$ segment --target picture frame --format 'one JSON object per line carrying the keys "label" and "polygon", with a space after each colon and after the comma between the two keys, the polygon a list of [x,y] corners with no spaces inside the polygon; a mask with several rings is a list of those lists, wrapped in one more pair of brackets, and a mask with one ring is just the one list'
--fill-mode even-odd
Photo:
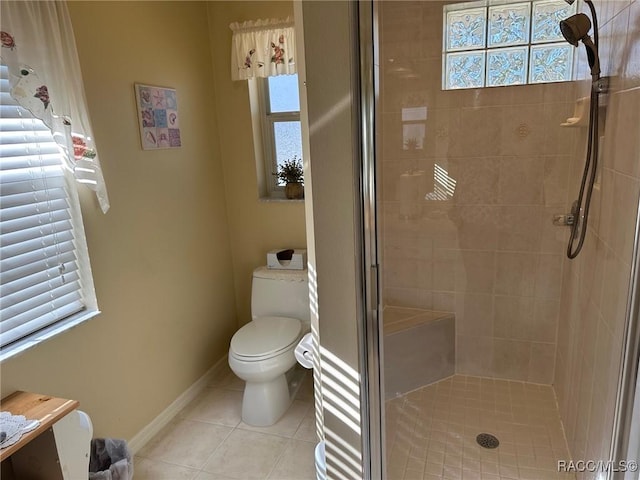
{"label": "picture frame", "polygon": [[165,87],[134,83],[141,144],[143,150],[151,150],[177,148],[182,146],[180,127],[180,120],[178,112],[177,93],[175,89]]}

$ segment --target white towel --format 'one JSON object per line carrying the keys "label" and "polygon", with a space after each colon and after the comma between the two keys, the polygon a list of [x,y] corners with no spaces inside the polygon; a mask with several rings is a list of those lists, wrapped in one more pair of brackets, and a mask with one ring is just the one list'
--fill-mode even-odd
{"label": "white towel", "polygon": [[294,350],[294,354],[298,362],[305,368],[309,369],[313,368],[313,339],[311,333],[307,333],[298,344]]}
{"label": "white towel", "polygon": [[5,448],[18,442],[24,433],[26,433],[38,427],[40,423],[38,420],[30,420],[21,415],[13,415],[9,412],[4,411],[0,413],[0,438],[2,439],[0,442],[0,448]]}

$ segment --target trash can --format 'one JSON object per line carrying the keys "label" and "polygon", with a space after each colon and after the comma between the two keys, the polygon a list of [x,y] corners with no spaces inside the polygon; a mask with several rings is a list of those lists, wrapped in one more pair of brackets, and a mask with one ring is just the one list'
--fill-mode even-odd
{"label": "trash can", "polygon": [[89,467],[89,480],[133,480],[133,462],[132,457],[125,440],[106,438],[97,438],[91,440],[91,449]]}

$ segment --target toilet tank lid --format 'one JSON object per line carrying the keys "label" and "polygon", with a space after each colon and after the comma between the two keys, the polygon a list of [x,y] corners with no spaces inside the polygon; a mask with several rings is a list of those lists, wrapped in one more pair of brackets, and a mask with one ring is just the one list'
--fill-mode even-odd
{"label": "toilet tank lid", "polygon": [[288,347],[299,338],[302,330],[302,323],[297,319],[286,317],[262,317],[248,323],[238,330],[231,340],[231,350],[236,354],[242,356],[251,357],[262,356],[277,352]]}
{"label": "toilet tank lid", "polygon": [[259,278],[277,280],[300,281],[308,281],[308,273],[307,269],[299,270],[270,269],[266,266],[262,266],[255,269],[253,273],[253,278]]}

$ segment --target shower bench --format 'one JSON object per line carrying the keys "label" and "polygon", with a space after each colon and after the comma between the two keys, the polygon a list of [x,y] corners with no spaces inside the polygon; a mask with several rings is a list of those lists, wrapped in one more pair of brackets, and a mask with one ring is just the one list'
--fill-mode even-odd
{"label": "shower bench", "polygon": [[453,313],[391,306],[386,306],[383,311],[384,351],[384,375],[386,398],[389,399],[427,385],[455,374],[455,317]]}

